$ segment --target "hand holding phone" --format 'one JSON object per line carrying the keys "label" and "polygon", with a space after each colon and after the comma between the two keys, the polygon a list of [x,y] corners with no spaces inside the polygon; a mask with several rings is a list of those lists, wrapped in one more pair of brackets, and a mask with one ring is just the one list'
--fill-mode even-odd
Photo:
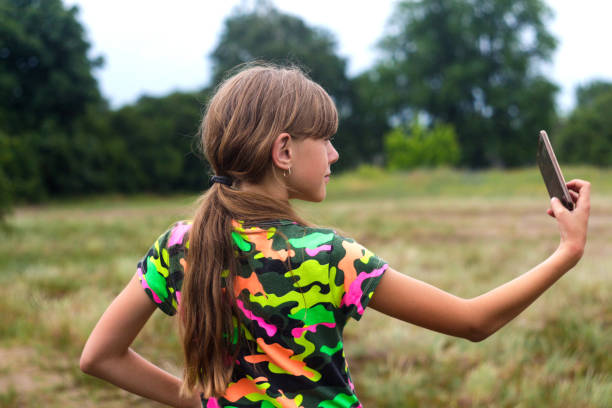
{"label": "hand holding phone", "polygon": [[564,178],[545,130],[540,131],[537,154],[537,162],[544,181],[550,197],[557,197],[566,208],[571,211],[574,209],[574,203],[566,185]]}

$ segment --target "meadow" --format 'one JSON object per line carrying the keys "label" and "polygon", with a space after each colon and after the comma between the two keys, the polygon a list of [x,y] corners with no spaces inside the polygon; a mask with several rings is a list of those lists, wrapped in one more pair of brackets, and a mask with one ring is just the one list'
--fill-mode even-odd
{"label": "meadow", "polygon": [[[435,333],[385,316],[369,309],[360,322],[350,322],[345,332],[346,353],[358,396],[365,407],[612,407],[612,249],[612,171],[585,167],[564,168],[566,179],[577,177],[592,181],[592,211],[587,248],[580,263],[514,321],[483,342],[475,343]],[[81,373],[77,364],[83,344],[102,312],[135,272],[135,266],[158,235],[176,220],[190,218],[196,196],[178,195],[166,197],[141,195],[134,197],[109,196],[52,202],[43,206],[25,206],[14,209],[0,243],[0,407],[100,407],[159,406]],[[354,238],[390,263],[393,268],[462,297],[474,297],[523,273],[549,256],[559,243],[556,222],[545,213],[549,200],[537,169],[473,172],[445,169],[391,174],[366,166],[352,173],[331,178],[325,203],[295,203],[301,213],[319,225],[332,226]],[[157,311],[133,346],[142,355],[179,376],[181,356],[174,320]]]}

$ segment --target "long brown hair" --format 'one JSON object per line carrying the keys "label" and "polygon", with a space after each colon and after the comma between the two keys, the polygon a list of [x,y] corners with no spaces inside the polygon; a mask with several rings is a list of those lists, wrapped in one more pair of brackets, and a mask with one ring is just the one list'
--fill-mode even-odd
{"label": "long brown hair", "polygon": [[206,397],[223,396],[230,380],[241,342],[233,342],[235,326],[240,327],[240,320],[232,287],[239,265],[231,239],[232,220],[242,220],[248,225],[266,220],[285,219],[306,225],[305,221],[296,214],[289,203],[251,192],[240,191],[240,182],[258,183],[269,172],[274,171],[271,156],[272,145],[278,135],[285,132],[296,138],[327,138],[337,131],[338,117],[334,103],[326,92],[297,68],[283,68],[266,65],[248,66],[223,82],[209,103],[202,122],[201,130],[204,152],[215,175],[231,177],[235,184],[231,187],[216,182],[202,197],[192,225],[180,309],[180,324],[185,362],[183,393],[188,393],[200,385]]}

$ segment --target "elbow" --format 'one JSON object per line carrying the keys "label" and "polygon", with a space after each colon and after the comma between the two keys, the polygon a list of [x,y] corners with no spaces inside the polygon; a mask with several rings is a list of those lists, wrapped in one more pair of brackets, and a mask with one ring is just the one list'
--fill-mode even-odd
{"label": "elbow", "polygon": [[96,360],[86,352],[83,352],[80,357],[79,363],[79,367],[82,372],[90,375],[94,375],[96,364]]}
{"label": "elbow", "polygon": [[464,328],[464,332],[462,333],[462,337],[473,342],[480,342],[491,336],[496,330],[489,320],[483,315],[475,310],[471,302],[467,301],[468,310],[467,310]]}
{"label": "elbow", "polygon": [[101,372],[103,366],[105,362],[108,357],[97,353],[90,349],[86,347],[83,351],[80,357],[79,363],[79,367],[82,372],[94,376],[99,376]]}
{"label": "elbow", "polygon": [[480,342],[488,338],[492,333],[486,331],[481,329],[482,328],[471,328],[468,332],[464,337],[472,342]]}

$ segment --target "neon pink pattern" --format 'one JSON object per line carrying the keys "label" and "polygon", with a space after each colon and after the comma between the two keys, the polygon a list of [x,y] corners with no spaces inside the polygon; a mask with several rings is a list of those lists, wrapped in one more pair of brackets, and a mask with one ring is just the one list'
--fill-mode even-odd
{"label": "neon pink pattern", "polygon": [[319,252],[326,251],[330,251],[332,250],[332,246],[328,244],[324,245],[322,245],[318,247],[313,249],[305,248],[305,252],[310,256],[312,257],[316,256]]}
{"label": "neon pink pattern", "polygon": [[355,305],[359,314],[362,315],[364,312],[363,306],[361,302],[361,298],[363,295],[363,291],[361,287],[363,281],[369,278],[379,276],[383,274],[388,267],[385,263],[381,268],[372,270],[372,272],[368,273],[363,272],[359,274],[356,278],[351,284],[349,290],[345,294],[342,300],[341,305]]}
{"label": "neon pink pattern", "polygon": [[296,328],[292,329],[291,333],[294,338],[299,338],[305,331],[316,332],[317,328],[317,326],[322,325],[327,327],[332,328],[336,326],[336,323],[332,323],[322,322],[324,323],[319,323],[312,325],[300,328]]}
{"label": "neon pink pattern", "polygon": [[207,403],[206,408],[221,408],[216,397],[212,397],[210,398],[209,398]]}
{"label": "neon pink pattern", "polygon": [[244,307],[244,303],[239,299],[235,299],[238,306],[243,312],[245,316],[249,319],[258,322],[259,326],[266,330],[267,336],[274,336],[277,331],[277,327],[264,321],[264,319],[256,315],[252,312]]}
{"label": "neon pink pattern", "polygon": [[183,240],[184,236],[191,228],[191,224],[186,224],[178,223],[171,232],[168,242],[168,247],[175,245],[181,244]]}

